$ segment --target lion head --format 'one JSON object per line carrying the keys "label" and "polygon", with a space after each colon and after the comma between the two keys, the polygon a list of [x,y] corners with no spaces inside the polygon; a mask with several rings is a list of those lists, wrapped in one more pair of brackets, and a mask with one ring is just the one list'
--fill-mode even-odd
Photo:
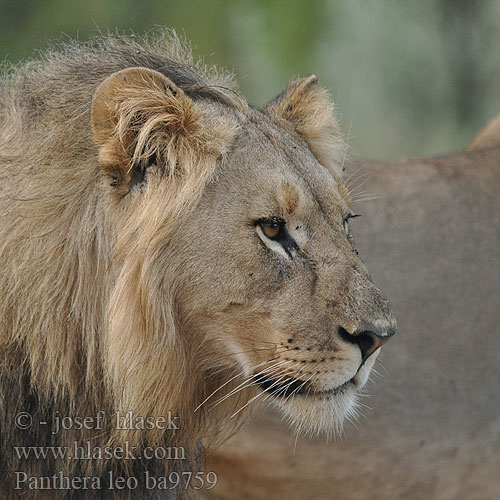
{"label": "lion head", "polygon": [[[357,392],[365,383],[380,347],[397,329],[388,301],[372,281],[355,248],[348,220],[355,216],[341,168],[342,147],[328,96],[313,75],[299,79],[261,110],[249,106],[231,87],[229,79],[202,73],[171,40],[166,55],[140,42],[106,39],[95,46],[74,46],[13,76],[2,97],[2,174],[6,184],[1,244],[5,273],[3,308],[3,381],[12,381],[10,373],[22,366],[41,404],[49,399],[53,408],[80,408],[80,414],[103,406],[148,417],[173,412],[183,419],[177,438],[195,441],[224,426],[252,402],[266,399],[276,403],[298,428],[329,432],[353,411]],[[161,441],[165,436],[158,428],[118,432],[113,439],[140,443]],[[15,165],[16,175],[3,175]]]}
{"label": "lion head", "polygon": [[[177,366],[177,382],[184,392],[195,382],[189,402],[217,391],[211,403],[224,398],[211,381],[241,374],[233,394],[251,387],[244,397],[266,393],[299,426],[328,431],[352,411],[356,392],[365,384],[379,348],[396,330],[389,303],[372,281],[356,251],[348,221],[355,216],[337,159],[339,146],[329,100],[314,75],[292,82],[287,90],[262,110],[193,98],[168,77],[151,69],[135,67],[110,75],[97,89],[93,102],[92,123],[101,165],[113,181],[108,195],[115,198],[115,209],[119,214],[117,278],[111,300],[111,323],[107,342],[108,362],[120,389],[124,380],[137,380],[137,370],[155,373],[156,402],[166,406],[163,383],[174,353],[184,361]],[[130,383],[131,402],[147,389]],[[154,353],[144,339],[153,334],[158,340]],[[143,351],[140,362],[129,363]]]}

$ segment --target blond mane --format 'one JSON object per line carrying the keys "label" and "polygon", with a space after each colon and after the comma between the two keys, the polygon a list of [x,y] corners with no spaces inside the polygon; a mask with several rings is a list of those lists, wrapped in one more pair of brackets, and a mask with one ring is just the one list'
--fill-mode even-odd
{"label": "blond mane", "polygon": [[[15,385],[16,394],[0,398],[0,411],[7,416],[23,399],[30,398],[33,409],[40,405],[49,413],[55,409],[62,415],[96,415],[98,411],[133,410],[135,415],[154,416],[171,409],[181,413],[187,397],[199,397],[197,380],[188,378],[186,347],[176,341],[178,327],[174,311],[152,299],[150,289],[176,282],[155,245],[158,226],[164,239],[196,203],[237,126],[225,120],[212,120],[210,141],[202,128],[194,139],[201,156],[186,158],[192,148],[185,148],[182,141],[166,145],[160,130],[170,116],[150,113],[133,143],[126,142],[139,112],[145,115],[161,101],[160,91],[149,95],[138,92],[125,101],[114,139],[132,152],[132,162],[139,163],[153,155],[164,156],[172,166],[182,156],[185,173],[169,175],[171,183],[155,193],[158,211],[141,212],[140,199],[135,205],[137,215],[117,242],[109,207],[113,201],[105,194],[98,165],[97,150],[90,126],[91,101],[99,84],[109,75],[136,65],[162,73],[182,89],[190,99],[215,104],[232,115],[245,109],[246,103],[236,92],[232,75],[194,61],[190,52],[172,31],[163,31],[148,40],[117,36],[100,37],[87,43],[67,43],[41,54],[38,60],[16,67],[5,67],[0,89],[0,263],[5,270],[0,277],[0,377],[4,386]],[[203,416],[186,414],[181,429],[168,437],[195,455],[201,427],[213,427]],[[102,443],[158,444],[166,435],[157,429],[145,432],[106,429]],[[8,443],[20,440],[7,425],[1,432]],[[169,188],[183,177],[182,188],[174,199]],[[113,360],[123,360],[129,373],[118,371]],[[82,435],[68,430],[67,441],[82,439]],[[161,385],[150,375],[164,369]],[[31,435],[31,443],[44,444],[44,438]],[[166,267],[158,274],[158,256]],[[130,310],[135,310],[135,322],[129,322]],[[180,130],[189,127],[190,123],[178,123]],[[198,348],[201,363],[207,357]]]}

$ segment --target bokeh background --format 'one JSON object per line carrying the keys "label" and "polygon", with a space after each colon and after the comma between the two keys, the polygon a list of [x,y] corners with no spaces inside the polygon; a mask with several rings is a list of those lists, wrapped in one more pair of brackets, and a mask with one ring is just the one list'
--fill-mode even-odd
{"label": "bokeh background", "polygon": [[344,134],[348,136],[352,158],[392,159],[445,153],[463,148],[481,126],[500,111],[500,0],[421,0],[417,1],[367,0],[161,0],[0,0],[0,59],[15,62],[34,55],[52,40],[67,37],[84,39],[100,30],[145,33],[159,26],[170,26],[191,40],[196,55],[203,56],[206,62],[220,64],[235,71],[242,92],[252,104],[260,106],[280,91],[292,76],[316,73],[323,85],[330,89],[336,103]]}

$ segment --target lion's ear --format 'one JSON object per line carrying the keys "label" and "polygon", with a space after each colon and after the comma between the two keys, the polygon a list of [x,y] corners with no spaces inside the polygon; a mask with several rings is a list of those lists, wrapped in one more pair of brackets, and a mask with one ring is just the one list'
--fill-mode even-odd
{"label": "lion's ear", "polygon": [[333,114],[333,103],[329,97],[328,92],[319,85],[317,76],[310,75],[290,82],[287,89],[266,105],[265,110],[268,114],[278,116],[289,121],[295,129],[308,143],[313,153],[320,162],[326,165],[331,163],[338,154],[339,133],[338,126]]}
{"label": "lion's ear", "polygon": [[142,180],[147,167],[152,164],[158,164],[165,170],[168,177],[181,173],[179,169],[188,170],[201,155],[218,156],[224,152],[226,129],[217,126],[207,127],[196,104],[185,92],[169,79],[157,71],[138,67],[123,70],[113,74],[101,83],[94,94],[91,112],[91,123],[94,138],[98,146],[100,165],[113,177],[115,185],[123,185],[128,189],[129,184]]}

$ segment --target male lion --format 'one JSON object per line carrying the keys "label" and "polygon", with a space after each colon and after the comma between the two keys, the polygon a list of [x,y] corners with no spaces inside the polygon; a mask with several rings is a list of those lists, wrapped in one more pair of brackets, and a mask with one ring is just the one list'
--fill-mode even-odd
{"label": "male lion", "polygon": [[272,400],[299,430],[332,432],[354,411],[357,391],[365,384],[379,348],[397,331],[388,301],[372,281],[355,248],[349,226],[350,194],[341,174],[342,149],[328,97],[313,75],[297,80],[262,110],[253,109],[235,92],[230,76],[195,64],[173,35],[163,35],[152,43],[131,38],[104,37],[85,44],[72,43],[5,74],[0,93],[0,266],[0,337],[1,497],[47,498],[77,496],[174,498],[182,495],[185,487],[201,485],[168,473],[198,470],[201,449],[231,430],[251,400]]}

